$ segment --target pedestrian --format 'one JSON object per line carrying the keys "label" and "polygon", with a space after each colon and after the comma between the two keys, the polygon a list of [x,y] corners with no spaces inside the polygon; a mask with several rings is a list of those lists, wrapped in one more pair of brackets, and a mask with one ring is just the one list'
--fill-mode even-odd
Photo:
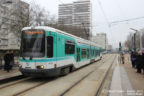
{"label": "pedestrian", "polygon": [[12,50],[10,53],[10,69],[11,71],[14,64],[14,54]]}
{"label": "pedestrian", "polygon": [[134,68],[136,67],[135,60],[136,62],[136,53],[132,52],[131,55],[131,60],[133,69]]}
{"label": "pedestrian", "polygon": [[10,52],[8,50],[4,56],[4,62],[5,60],[4,69],[5,70],[8,72],[10,71],[10,60],[11,62]]}
{"label": "pedestrian", "polygon": [[142,65],[142,58],[141,53],[138,53],[138,54],[136,58],[137,71],[137,73],[141,73]]}
{"label": "pedestrian", "polygon": [[142,50],[142,65],[143,75],[144,73],[144,50]]}
{"label": "pedestrian", "polygon": [[121,58],[122,64],[126,63],[124,61],[125,57],[124,59],[124,53],[121,53]]}

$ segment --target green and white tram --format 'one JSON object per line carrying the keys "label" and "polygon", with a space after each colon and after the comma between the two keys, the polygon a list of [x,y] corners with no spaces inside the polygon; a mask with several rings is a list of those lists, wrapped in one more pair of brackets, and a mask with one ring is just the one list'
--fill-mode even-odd
{"label": "green and white tram", "polygon": [[22,73],[22,74],[30,76],[50,76],[48,77],[55,76],[63,75],[67,74],[75,69],[76,69],[83,66],[100,59],[102,55],[102,48],[93,42],[86,40],[83,39],[67,33],[50,27],[43,26],[39,26],[37,27],[27,27],[23,28],[22,33],[21,40],[20,57],[19,61],[20,65],[20,70]]}

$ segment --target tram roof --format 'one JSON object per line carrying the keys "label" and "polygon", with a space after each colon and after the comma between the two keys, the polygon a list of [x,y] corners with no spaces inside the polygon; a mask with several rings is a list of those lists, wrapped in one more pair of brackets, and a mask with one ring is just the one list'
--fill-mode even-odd
{"label": "tram roof", "polygon": [[86,40],[82,38],[76,36],[68,33],[54,28],[47,26],[37,26],[35,27],[25,27],[21,30],[37,29],[39,29],[47,31],[49,30],[50,31],[59,33],[64,34],[71,37],[74,37],[78,43],[86,44],[95,46],[100,47],[101,47],[101,46],[92,41]]}

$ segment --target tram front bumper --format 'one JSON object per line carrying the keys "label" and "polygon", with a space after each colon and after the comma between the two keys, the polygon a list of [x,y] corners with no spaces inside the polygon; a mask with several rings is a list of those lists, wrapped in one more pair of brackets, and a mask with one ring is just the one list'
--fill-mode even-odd
{"label": "tram front bumper", "polygon": [[60,74],[61,68],[57,68],[47,69],[29,69],[22,68],[18,69],[20,70],[22,74],[28,76],[41,77],[53,77],[61,75]]}

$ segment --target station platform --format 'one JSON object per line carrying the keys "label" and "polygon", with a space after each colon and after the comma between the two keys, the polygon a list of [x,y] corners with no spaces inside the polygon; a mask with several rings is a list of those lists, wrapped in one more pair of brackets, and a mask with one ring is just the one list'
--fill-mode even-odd
{"label": "station platform", "polygon": [[13,67],[13,69],[8,72],[6,71],[3,70],[5,69],[0,69],[0,81],[6,79],[18,76],[23,75],[19,72],[19,68],[17,67]]}
{"label": "station platform", "polygon": [[142,74],[140,74],[136,73],[136,69],[134,68],[132,68],[131,61],[130,62],[130,57],[129,55],[125,55],[125,64],[121,64],[118,60],[116,66],[114,69],[112,78],[109,91],[109,96],[144,96],[144,85],[143,87],[144,81],[144,75]]}

